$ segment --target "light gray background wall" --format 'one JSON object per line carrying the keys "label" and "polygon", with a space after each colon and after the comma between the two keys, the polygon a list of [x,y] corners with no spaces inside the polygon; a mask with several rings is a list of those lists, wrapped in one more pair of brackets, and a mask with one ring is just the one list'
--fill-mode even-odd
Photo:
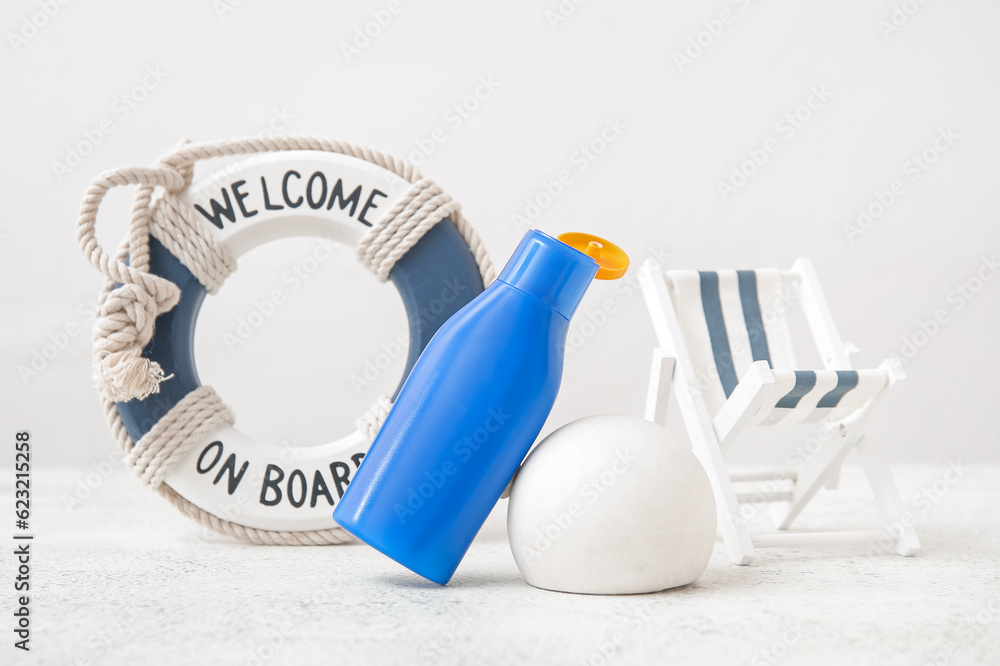
{"label": "light gray background wall", "polygon": [[[338,136],[406,155],[432,144],[420,167],[459,200],[501,265],[522,234],[512,220],[565,169],[573,179],[533,222],[544,231],[588,230],[617,241],[639,262],[659,252],[670,268],[789,266],[798,255],[813,258],[843,336],[860,347],[859,366],[872,367],[921,331],[921,323],[943,310],[948,319],[905,366],[910,379],[885,402],[872,427],[890,460],[999,460],[997,392],[1000,279],[986,281],[970,301],[954,295],[1000,247],[996,214],[1000,49],[995,33],[1000,9],[994,2],[853,1],[832,3],[769,2],[585,2],[579,6],[550,2],[461,3],[401,1],[389,24],[348,60],[341,47],[390,3],[258,2],[4,2],[0,87],[3,91],[0,242],[0,412],[5,432],[30,427],[43,463],[97,461],[113,447],[90,382],[89,304],[100,283],[75,246],[74,223],[81,195],[91,178],[106,168],[149,162],[184,136],[197,141],[260,133],[268,129]],[[379,391],[391,390],[403,366],[400,354],[373,385],[356,390],[351,381],[405,328],[402,308],[391,286],[376,285],[344,248],[296,289],[282,277],[313,248],[313,240],[295,239],[256,250],[203,311],[196,344],[201,373],[237,411],[239,427],[271,442],[317,443],[344,433]],[[569,356],[561,395],[546,428],[602,411],[641,415],[653,336],[639,291],[599,282],[581,308],[578,324],[610,297],[619,309]],[[230,350],[223,338],[275,287],[288,298],[246,343]],[[716,186],[771,137],[779,149],[726,201]],[[883,215],[852,243],[844,229],[897,178],[905,188]],[[125,231],[129,196],[117,191],[101,211],[100,238],[112,247]],[[613,120],[623,130],[585,170],[577,152]],[[909,159],[931,147],[941,130],[958,136],[915,181]],[[23,378],[18,370],[67,329],[77,330],[37,374]],[[827,97],[793,133],[777,124],[818,89]],[[55,168],[80,143],[95,144],[74,168]],[[466,119],[449,111],[479,90]]]}

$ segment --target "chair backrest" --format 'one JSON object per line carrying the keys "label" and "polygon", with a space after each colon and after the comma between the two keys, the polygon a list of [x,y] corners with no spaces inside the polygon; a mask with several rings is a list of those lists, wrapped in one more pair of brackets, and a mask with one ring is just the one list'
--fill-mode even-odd
{"label": "chair backrest", "polygon": [[796,370],[796,363],[786,314],[799,297],[799,276],[793,272],[774,269],[705,271],[677,270],[667,272],[664,276],[700,390],[710,413],[714,416],[721,408],[743,375],[754,361],[766,360],[772,369]]}

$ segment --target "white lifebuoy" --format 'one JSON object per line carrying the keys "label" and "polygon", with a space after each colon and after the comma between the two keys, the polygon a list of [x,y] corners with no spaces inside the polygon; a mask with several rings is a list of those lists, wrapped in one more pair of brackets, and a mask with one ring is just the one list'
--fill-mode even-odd
{"label": "white lifebuoy", "polygon": [[[316,150],[289,150],[250,157],[195,182],[176,196],[181,206],[187,206],[212,237],[235,258],[271,240],[293,236],[318,236],[355,247],[415,185],[392,171],[358,157]],[[227,422],[219,422],[185,445],[185,452],[162,474],[162,483],[196,508],[237,526],[274,533],[301,533],[335,529],[332,511],[371,442],[359,431],[320,446],[289,448],[256,441]],[[178,239],[159,240],[154,230],[149,239],[148,273],[169,280],[181,290],[177,304],[157,317],[152,338],[142,351],[144,358],[159,365],[166,378],[152,395],[116,403],[116,411],[133,444],[140,442],[175,405],[201,387],[193,357],[193,335],[197,314],[207,289],[167,246]],[[400,291],[410,322],[410,353],[404,378],[438,326],[481,291],[488,278],[463,235],[447,217],[424,233],[394,264],[387,276]],[[441,299],[447,280],[458,280],[470,288]],[[428,305],[433,299],[436,314],[428,315]],[[392,250],[392,239],[381,252]]]}

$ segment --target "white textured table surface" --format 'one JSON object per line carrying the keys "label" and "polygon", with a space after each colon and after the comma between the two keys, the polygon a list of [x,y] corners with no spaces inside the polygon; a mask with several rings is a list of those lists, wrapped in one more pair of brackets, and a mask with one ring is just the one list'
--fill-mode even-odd
{"label": "white textured table surface", "polygon": [[[255,547],[221,538],[212,539],[120,468],[74,508],[65,505],[89,470],[37,471],[34,479],[32,589],[32,651],[28,654],[12,649],[13,548],[3,547],[2,664],[190,664],[233,665],[439,663],[652,664],[657,663],[784,664],[1000,664],[1000,467],[976,467],[952,484],[944,482],[946,466],[897,467],[901,488],[912,504],[925,550],[919,557],[864,556],[866,548],[841,547],[833,551],[763,550],[752,567],[731,566],[719,543],[706,574],[693,586],[657,594],[625,597],[579,596],[536,590],[523,582],[512,560],[504,530],[505,501],[498,507],[447,588],[428,583],[363,545],[314,548]],[[825,490],[804,519],[834,526],[876,518],[858,469],[847,468],[839,495]],[[11,505],[10,473],[0,481],[4,505]]]}

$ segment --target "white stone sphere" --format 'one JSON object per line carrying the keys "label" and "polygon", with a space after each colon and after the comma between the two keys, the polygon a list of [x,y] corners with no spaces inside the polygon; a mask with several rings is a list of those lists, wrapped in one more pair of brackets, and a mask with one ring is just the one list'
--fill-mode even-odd
{"label": "white stone sphere", "polygon": [[626,594],[654,592],[690,583],[701,577],[713,552],[716,530],[716,506],[710,482],[700,462],[688,448],[680,444],[662,427],[640,418],[603,414],[574,421],[551,433],[531,452],[514,479],[510,495],[507,520],[510,545],[519,570],[529,584],[549,590],[595,594]]}

